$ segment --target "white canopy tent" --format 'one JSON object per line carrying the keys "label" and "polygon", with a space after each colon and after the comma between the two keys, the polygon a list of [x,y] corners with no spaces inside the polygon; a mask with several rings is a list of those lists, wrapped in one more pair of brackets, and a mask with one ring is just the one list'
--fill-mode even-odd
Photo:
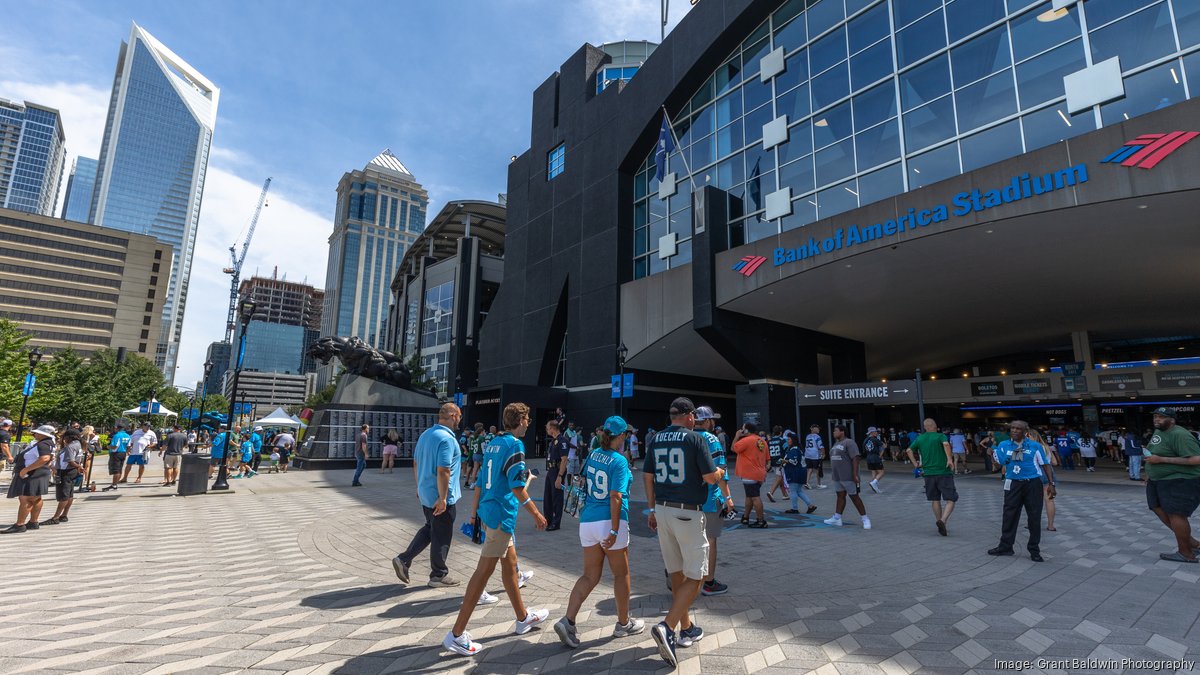
{"label": "white canopy tent", "polygon": [[277,426],[298,427],[303,425],[297,419],[287,414],[283,408],[279,407],[265,417],[251,422],[251,426]]}
{"label": "white canopy tent", "polygon": [[158,410],[154,413],[143,412],[139,406],[125,411],[122,414],[126,416],[143,415],[163,415],[169,417],[174,416],[178,416],[176,412],[171,411],[164,406],[155,399],[151,399],[148,409],[153,409],[155,403],[159,405]]}

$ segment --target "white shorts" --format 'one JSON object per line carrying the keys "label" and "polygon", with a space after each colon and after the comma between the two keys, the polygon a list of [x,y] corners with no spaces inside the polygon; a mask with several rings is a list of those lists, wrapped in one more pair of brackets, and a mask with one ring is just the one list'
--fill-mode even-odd
{"label": "white shorts", "polygon": [[[581,522],[579,526],[579,534],[582,547],[586,548],[599,545],[608,537],[611,529],[611,520]],[[615,543],[609,550],[618,550],[627,548],[630,542],[629,521],[621,520]]]}

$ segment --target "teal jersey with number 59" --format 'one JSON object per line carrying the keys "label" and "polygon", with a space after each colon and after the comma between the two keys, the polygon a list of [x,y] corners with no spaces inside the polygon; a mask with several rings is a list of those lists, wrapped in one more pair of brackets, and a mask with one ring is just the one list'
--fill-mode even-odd
{"label": "teal jersey with number 59", "polygon": [[580,522],[591,522],[611,520],[610,494],[615,491],[622,494],[622,502],[620,520],[628,521],[628,494],[632,479],[632,475],[628,462],[624,456],[614,451],[605,449],[596,449],[589,455],[583,471],[587,482],[585,500],[580,516]]}

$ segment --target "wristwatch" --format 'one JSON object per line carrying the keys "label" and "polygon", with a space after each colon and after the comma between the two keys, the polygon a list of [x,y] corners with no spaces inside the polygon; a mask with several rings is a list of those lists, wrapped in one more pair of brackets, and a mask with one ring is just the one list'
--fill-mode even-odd
{"label": "wristwatch", "polygon": [[610,529],[609,535],[614,536],[614,537],[618,536],[618,531],[616,530]]}

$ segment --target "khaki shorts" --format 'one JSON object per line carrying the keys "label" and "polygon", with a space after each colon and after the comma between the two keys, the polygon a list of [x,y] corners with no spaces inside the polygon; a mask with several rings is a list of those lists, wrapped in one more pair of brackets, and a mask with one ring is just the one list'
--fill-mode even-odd
{"label": "khaki shorts", "polygon": [[179,469],[181,462],[181,455],[164,455],[163,457],[164,469]]}
{"label": "khaki shorts", "polygon": [[709,546],[705,524],[705,512],[688,510],[659,504],[655,506],[658,538],[665,568],[668,573],[681,572],[688,578],[694,580],[701,580],[707,575]]}
{"label": "khaki shorts", "polygon": [[507,533],[500,529],[494,529],[484,524],[483,526],[485,538],[484,542],[482,546],[480,556],[486,558],[500,558],[505,556],[510,546],[512,546],[512,533]]}

